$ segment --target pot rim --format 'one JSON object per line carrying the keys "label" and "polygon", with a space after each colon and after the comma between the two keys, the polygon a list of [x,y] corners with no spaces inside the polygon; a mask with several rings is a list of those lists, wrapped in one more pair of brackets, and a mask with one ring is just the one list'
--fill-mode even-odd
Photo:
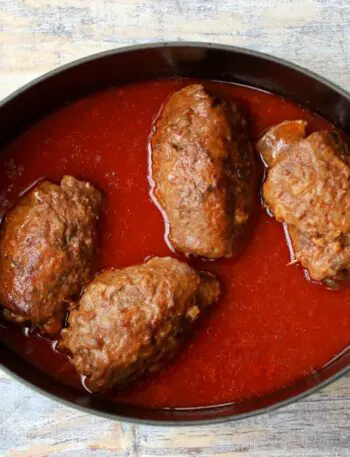
{"label": "pot rim", "polygon": [[[166,48],[193,48],[220,50],[258,58],[281,65],[311,78],[316,81],[320,82],[346,99],[350,104],[350,93],[323,77],[299,65],[265,53],[241,47],[207,42],[183,41],[167,41],[163,42],[155,42],[126,46],[92,54],[75,60],[47,72],[23,85],[0,101],[0,109],[18,96],[42,82],[79,65],[92,61],[119,54],[136,51]],[[52,393],[25,379],[0,361],[0,367],[13,378],[26,386],[50,399],[70,407],[105,418],[137,424],[143,424],[157,426],[187,426],[215,424],[240,420],[272,411],[288,405],[305,398],[328,385],[343,376],[350,371],[350,365],[346,366],[316,385],[286,399],[267,406],[259,407],[252,411],[235,414],[218,418],[188,420],[184,419],[178,421],[173,419],[160,420],[130,417],[120,414],[116,414],[85,406],[63,398],[58,394]],[[221,405],[213,405],[212,407],[192,408],[182,408],[186,410],[214,409]],[[350,351],[348,347],[327,365],[331,365],[337,358]],[[153,408],[158,409],[167,410],[167,408]],[[278,391],[284,391],[284,387]]]}

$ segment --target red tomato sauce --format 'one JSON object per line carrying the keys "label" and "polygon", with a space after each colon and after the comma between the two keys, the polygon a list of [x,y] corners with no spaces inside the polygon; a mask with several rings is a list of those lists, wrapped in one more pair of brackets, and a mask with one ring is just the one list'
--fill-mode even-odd
{"label": "red tomato sauce", "polygon": [[[220,301],[202,321],[190,342],[167,368],[120,394],[110,394],[111,399],[148,406],[182,407],[209,405],[240,401],[252,397],[265,395],[312,373],[326,364],[350,344],[350,287],[334,291],[307,281],[301,268],[287,265],[291,258],[282,227],[261,207],[256,225],[245,251],[237,258],[212,262],[194,261],[197,267],[211,271],[218,275],[223,291]],[[59,181],[65,173],[90,181],[104,191],[106,199],[106,213],[101,229],[101,240],[98,257],[98,269],[130,266],[152,256],[175,255],[164,241],[164,222],[161,214],[151,199],[148,178],[148,143],[152,125],[167,97],[174,91],[191,82],[187,80],[169,80],[128,85],[100,92],[65,106],[38,122],[9,145],[1,155],[0,178],[0,215],[4,215],[19,195],[39,179],[46,178]],[[207,82],[207,86],[234,99],[242,105],[251,119],[252,134],[254,141],[270,126],[287,119],[305,119],[309,121],[309,131],[333,128],[324,119],[283,98],[242,86]],[[54,342],[2,320],[0,326],[1,339],[18,353],[54,377],[80,389],[84,388],[80,378],[70,364],[67,356],[56,351]]]}

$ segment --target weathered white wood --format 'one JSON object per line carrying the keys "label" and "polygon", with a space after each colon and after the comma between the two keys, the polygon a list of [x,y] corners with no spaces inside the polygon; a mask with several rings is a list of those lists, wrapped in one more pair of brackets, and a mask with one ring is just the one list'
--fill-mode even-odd
{"label": "weathered white wood", "polygon": [[98,418],[62,406],[35,393],[3,375],[0,379],[1,406],[0,419],[0,455],[8,457],[64,457],[68,456],[83,457],[131,456],[135,457],[152,456],[190,456],[289,457],[345,457],[350,455],[349,445],[350,435],[350,400],[349,377],[344,378],[305,400],[266,415],[239,422],[210,426],[178,428],[174,427],[167,428],[129,425]]}
{"label": "weathered white wood", "polygon": [[350,9],[348,0],[160,0],[0,0],[0,59],[1,71],[0,98],[25,82],[51,68],[91,53],[138,42],[173,40],[195,40],[234,44],[274,54],[300,64],[320,73],[345,87],[350,88]]}
{"label": "weathered white wood", "polygon": [[[139,42],[174,40],[192,40],[234,44],[270,53],[290,60],[318,72],[350,90],[350,0],[122,0],[0,0],[0,99],[26,82],[48,70],[75,59],[95,52]],[[204,427],[168,428],[137,426],[118,423],[88,415],[60,405],[37,394],[13,380],[0,371],[0,457],[77,457],[142,456],[299,457],[350,457],[350,376],[342,379],[312,397],[273,413],[241,422]]]}

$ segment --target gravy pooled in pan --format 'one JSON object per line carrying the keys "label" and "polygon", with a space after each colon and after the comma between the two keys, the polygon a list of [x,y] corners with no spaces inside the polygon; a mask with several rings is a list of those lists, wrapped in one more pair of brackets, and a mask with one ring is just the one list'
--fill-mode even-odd
{"label": "gravy pooled in pan", "polygon": [[347,146],[337,133],[325,131],[315,132],[306,137],[306,121],[287,121],[273,127],[262,137],[257,146],[268,166],[267,177],[263,187],[263,197],[277,220],[287,224],[296,259],[307,269],[312,279],[322,281],[332,278],[341,280],[348,278],[350,263],[350,154]]}
{"label": "gravy pooled in pan", "polygon": [[239,236],[247,222],[253,207],[256,186],[255,159],[245,119],[235,103],[214,97],[207,92],[202,85],[189,85],[173,94],[165,106],[156,124],[156,129],[151,140],[152,153],[151,160],[153,187],[154,195],[165,213],[169,227],[169,239],[174,248],[184,253],[211,258],[230,257],[236,248]]}
{"label": "gravy pooled in pan", "polygon": [[0,247],[0,300],[5,308],[5,317],[18,322],[29,322],[45,333],[55,333],[60,330],[66,309],[65,303],[80,292],[82,287],[92,278],[96,244],[97,224],[102,198],[101,193],[88,183],[79,181],[71,176],[65,176],[60,185],[47,181],[42,181],[22,197],[19,202],[7,215],[1,232]]}
{"label": "gravy pooled in pan", "polygon": [[97,276],[86,288],[75,310],[70,313],[67,327],[62,332],[61,349],[67,349],[72,355],[72,361],[77,371],[86,377],[85,383],[90,391],[100,391],[114,386],[123,387],[147,372],[153,372],[163,367],[165,362],[175,353],[189,326],[193,325],[204,308],[217,301],[220,292],[219,285],[214,276],[209,273],[198,273],[185,263],[171,257],[159,258],[155,257],[143,264],[119,270],[110,269]]}
{"label": "gravy pooled in pan", "polygon": [[[0,341],[24,359],[59,382],[72,386],[85,401],[89,389],[111,403],[171,408],[241,403],[252,398],[262,397],[315,373],[348,347],[350,340],[350,286],[331,290],[318,283],[306,281],[301,266],[287,267],[290,257],[282,225],[268,215],[264,206],[254,205],[254,222],[237,214],[249,214],[250,196],[263,183],[255,174],[245,123],[233,107],[240,105],[249,118],[252,142],[256,142],[266,130],[288,119],[301,119],[295,123],[281,124],[278,145],[262,155],[269,163],[293,142],[305,141],[305,122],[310,133],[334,129],[324,119],[283,98],[247,87],[205,80],[205,90],[194,80],[172,79],[134,83],[92,94],[63,107],[39,120],[0,152],[0,216],[4,219],[2,249],[6,246],[8,266],[1,269],[4,280],[0,306],[24,325],[18,325],[0,316]],[[164,237],[164,220],[149,191],[149,142],[154,140],[153,160],[159,154],[153,178],[157,177],[154,190],[181,245],[176,249],[192,253],[201,238],[205,249],[183,262],[167,258],[176,256]],[[103,194],[103,216],[99,221],[98,248],[94,259],[94,241],[101,196],[91,185],[70,178],[72,185],[67,198],[67,177],[60,186],[52,184],[67,175],[84,177],[84,181],[94,183]],[[43,330],[59,328],[65,303],[73,298],[78,300],[70,306],[61,342],[44,335]],[[38,195],[44,201],[41,206],[34,198],[33,185],[44,178],[45,185]],[[203,254],[228,255],[238,247],[241,254],[208,262]],[[9,306],[10,288],[16,290],[17,301]],[[206,305],[217,300],[219,285],[220,297],[208,312],[201,312]],[[185,126],[180,137],[171,122]],[[29,188],[33,190],[25,195],[29,203],[23,206],[22,191]],[[20,213],[9,231],[12,211]],[[35,271],[24,267],[28,259],[36,265]],[[50,204],[53,192],[59,198],[60,204]],[[207,198],[217,205],[212,211],[206,206]],[[126,389],[122,389],[144,373],[148,374]],[[184,199],[174,203],[170,192]],[[175,162],[163,160],[168,151]],[[166,197],[163,202],[157,193],[160,188]],[[166,364],[180,345],[182,350]],[[252,182],[242,179],[251,172]],[[99,273],[90,283],[92,270]],[[231,125],[229,111],[236,113]],[[157,116],[161,107],[165,107],[162,116]],[[188,236],[193,231],[197,243]],[[220,100],[207,94],[220,94]],[[28,329],[31,322],[39,328]],[[176,212],[183,216],[184,227]],[[181,240],[181,229],[187,235]],[[187,164],[186,173],[180,167]]]}

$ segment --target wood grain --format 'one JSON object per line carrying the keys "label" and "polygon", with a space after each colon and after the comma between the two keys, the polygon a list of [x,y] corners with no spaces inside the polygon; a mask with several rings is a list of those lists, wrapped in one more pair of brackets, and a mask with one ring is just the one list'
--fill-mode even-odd
{"label": "wood grain", "polygon": [[[193,40],[232,44],[262,51],[290,60],[319,73],[350,90],[350,0],[141,0],[0,0],[0,99],[33,78],[57,66],[89,54],[134,43],[173,40]],[[62,406],[35,393],[13,380],[0,371],[0,457],[93,457],[126,456],[139,457],[162,456],[249,457],[350,457],[350,376],[346,377],[307,399],[270,414],[240,422],[205,427],[167,428],[129,425],[102,419]]]}
{"label": "wood grain", "polygon": [[4,96],[17,87],[48,70],[75,59],[96,52],[133,43],[172,40],[192,40],[216,42],[242,46],[273,54],[290,60],[320,73],[345,87],[350,88],[350,9],[348,0],[242,0],[238,1],[224,0],[77,0],[0,0],[0,64],[1,78],[0,97]]}

